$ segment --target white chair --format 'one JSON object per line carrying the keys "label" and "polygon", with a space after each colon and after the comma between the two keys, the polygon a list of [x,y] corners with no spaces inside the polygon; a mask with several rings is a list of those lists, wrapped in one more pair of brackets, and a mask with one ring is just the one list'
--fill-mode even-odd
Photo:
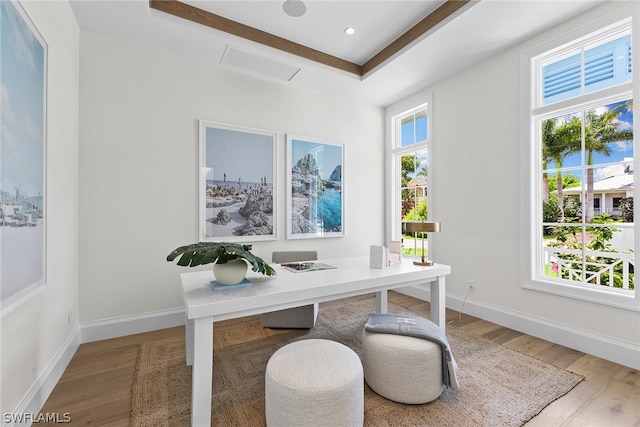
{"label": "white chair", "polygon": [[328,426],[353,427],[362,427],[364,419],[364,385],[362,364],[357,354],[350,348],[337,342],[323,339],[307,339],[288,344],[277,350],[268,361],[265,374],[265,414],[267,427],[324,427]]}
{"label": "white chair", "polygon": [[[268,328],[285,328],[289,329],[302,328],[314,328],[318,313],[318,303],[262,314],[262,326]],[[317,251],[274,251],[272,254],[272,262],[277,263],[296,262],[317,260]],[[305,276],[301,272],[301,280]]]}

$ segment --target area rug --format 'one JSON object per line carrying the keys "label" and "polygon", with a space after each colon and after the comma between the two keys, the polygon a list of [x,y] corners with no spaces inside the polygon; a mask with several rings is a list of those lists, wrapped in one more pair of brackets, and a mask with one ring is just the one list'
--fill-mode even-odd
{"label": "area rug", "polygon": [[[552,402],[567,393],[584,378],[449,325],[447,335],[455,358],[459,366],[458,377],[461,387],[457,393],[447,389],[436,401],[421,405],[408,405],[390,401],[376,394],[365,385],[365,426],[521,426]],[[310,330],[275,331],[261,328],[259,317],[246,318],[239,322],[224,322],[214,326],[214,386],[212,426],[264,427],[264,372],[268,359],[277,349],[290,342],[303,339],[322,338],[341,342],[360,354],[361,333],[368,313],[375,311],[375,300],[365,299],[321,308],[316,327]],[[132,402],[131,426],[188,426],[190,422],[191,368],[185,365],[184,338],[178,336],[140,344],[132,389]],[[389,312],[424,315],[390,303]]]}

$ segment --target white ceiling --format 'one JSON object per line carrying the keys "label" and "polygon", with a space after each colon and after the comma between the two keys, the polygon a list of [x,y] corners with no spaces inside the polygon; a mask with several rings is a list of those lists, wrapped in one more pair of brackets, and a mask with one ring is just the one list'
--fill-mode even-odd
{"label": "white ceiling", "polygon": [[[604,2],[604,0],[489,0],[475,1],[363,78],[358,76],[170,15],[150,8],[147,0],[112,1],[102,0],[71,0],[71,5],[81,28],[195,57],[225,67],[230,65],[220,64],[225,51],[228,47],[291,67],[300,68],[289,84],[336,93],[379,106],[387,106],[446,77]],[[443,1],[369,0],[338,1],[334,0],[304,0],[307,12],[299,18],[289,17],[282,9],[284,0],[183,1],[188,4],[275,35],[361,65],[438,7]],[[343,30],[348,26],[354,27],[357,33],[348,37]]]}

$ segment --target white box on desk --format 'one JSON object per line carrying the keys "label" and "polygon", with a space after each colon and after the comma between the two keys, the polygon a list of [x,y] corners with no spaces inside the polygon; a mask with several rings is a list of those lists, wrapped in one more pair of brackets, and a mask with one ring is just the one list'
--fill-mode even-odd
{"label": "white box on desk", "polygon": [[388,265],[396,264],[401,262],[402,246],[402,241],[388,241]]}
{"label": "white box on desk", "polygon": [[388,250],[385,246],[370,245],[370,268],[385,268],[388,264]]}

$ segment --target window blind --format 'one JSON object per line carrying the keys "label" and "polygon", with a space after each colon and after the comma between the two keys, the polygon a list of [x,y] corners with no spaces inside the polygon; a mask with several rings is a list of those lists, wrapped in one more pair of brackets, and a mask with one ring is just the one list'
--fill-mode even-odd
{"label": "window blind", "polygon": [[542,94],[543,104],[548,104],[605,88],[611,87],[631,80],[631,69],[632,65],[631,50],[631,36],[627,35],[614,40],[576,54],[549,64],[543,67],[542,74]]}

